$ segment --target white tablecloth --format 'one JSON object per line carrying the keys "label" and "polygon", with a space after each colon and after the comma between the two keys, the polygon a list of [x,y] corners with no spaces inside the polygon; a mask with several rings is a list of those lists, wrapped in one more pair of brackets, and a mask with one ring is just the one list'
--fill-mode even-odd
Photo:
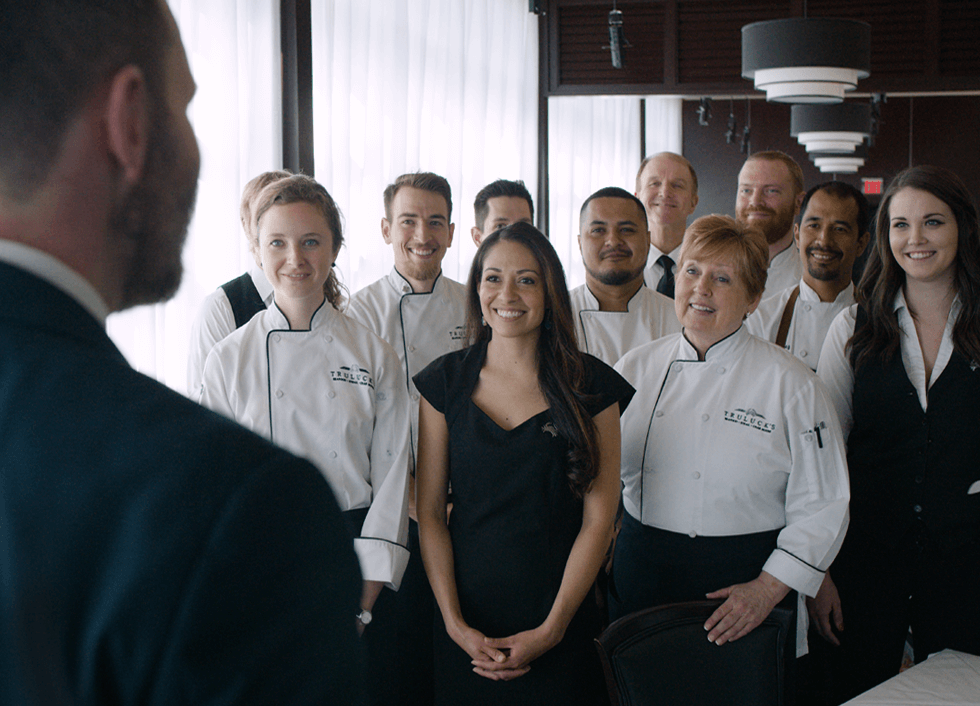
{"label": "white tablecloth", "polygon": [[952,650],[945,650],[931,656],[926,660],[848,702],[843,706],[980,706],[980,657]]}

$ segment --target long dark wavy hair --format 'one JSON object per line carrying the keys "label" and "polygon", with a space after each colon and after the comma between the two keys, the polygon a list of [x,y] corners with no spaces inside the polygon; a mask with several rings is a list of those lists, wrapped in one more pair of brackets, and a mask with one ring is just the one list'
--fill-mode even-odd
{"label": "long dark wavy hair", "polygon": [[901,333],[893,306],[895,297],[906,281],[906,275],[892,253],[889,240],[890,224],[889,208],[893,198],[901,189],[912,188],[927,192],[944,202],[954,214],[958,231],[958,241],[955,259],[954,288],[963,306],[953,329],[953,348],[970,361],[980,361],[980,228],[976,203],[961,179],[951,171],[942,167],[923,165],[904,170],[893,179],[883,197],[878,212],[872,251],[855,294],[858,302],[868,313],[867,324],[856,331],[848,343],[851,365],[855,371],[871,360],[890,361],[900,347]]}
{"label": "long dark wavy hair", "polygon": [[562,265],[554,249],[546,237],[530,224],[519,222],[489,234],[482,242],[473,260],[468,279],[467,317],[471,344],[490,340],[493,329],[483,323],[479,292],[485,260],[489,252],[501,241],[510,241],[522,245],[534,255],[542,274],[545,292],[545,319],[539,331],[537,352],[539,385],[551,410],[552,419],[559,433],[569,444],[567,477],[574,493],[580,497],[587,493],[599,471],[599,452],[597,431],[593,420],[582,402],[589,396],[584,392],[587,382],[583,355],[578,348],[569,296]]}

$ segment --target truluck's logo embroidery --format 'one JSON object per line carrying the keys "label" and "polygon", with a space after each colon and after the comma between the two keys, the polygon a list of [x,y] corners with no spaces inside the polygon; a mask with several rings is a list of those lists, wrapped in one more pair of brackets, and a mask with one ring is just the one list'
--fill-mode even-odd
{"label": "truluck's logo embroidery", "polygon": [[351,384],[367,386],[373,389],[374,385],[373,377],[369,371],[355,364],[350,366],[342,366],[337,370],[330,370],[331,381],[346,382]]}
{"label": "truluck's logo embroidery", "polygon": [[463,340],[467,338],[467,326],[457,326],[450,330],[449,334],[452,341],[456,341]]}
{"label": "truluck's logo embroidery", "polygon": [[724,411],[724,417],[725,421],[734,423],[749,427],[766,433],[770,433],[775,430],[776,424],[767,422],[765,417],[751,407],[747,409],[736,408],[734,411]]}
{"label": "truluck's logo embroidery", "polygon": [[552,422],[548,422],[542,426],[541,431],[544,433],[550,433],[554,437],[558,437],[558,432],[556,428]]}

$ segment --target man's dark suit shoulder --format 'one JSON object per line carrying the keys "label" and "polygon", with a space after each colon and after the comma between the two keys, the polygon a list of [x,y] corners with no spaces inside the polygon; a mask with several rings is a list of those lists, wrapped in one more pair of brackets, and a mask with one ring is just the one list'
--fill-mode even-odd
{"label": "man's dark suit shoulder", "polygon": [[358,702],[361,686],[357,670],[330,668],[339,651],[359,651],[354,626],[361,584],[356,557],[332,494],[320,473],[310,465],[131,369],[96,322],[70,298],[29,274],[1,265],[0,296],[27,304],[0,313],[0,607],[0,703],[267,703]]}

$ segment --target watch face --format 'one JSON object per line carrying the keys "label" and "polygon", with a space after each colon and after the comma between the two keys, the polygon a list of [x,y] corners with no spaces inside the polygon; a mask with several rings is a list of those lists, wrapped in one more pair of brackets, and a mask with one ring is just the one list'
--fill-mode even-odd
{"label": "watch face", "polygon": [[363,623],[361,624],[368,625],[372,620],[372,616],[371,612],[366,610],[362,610],[360,614],[356,617]]}

